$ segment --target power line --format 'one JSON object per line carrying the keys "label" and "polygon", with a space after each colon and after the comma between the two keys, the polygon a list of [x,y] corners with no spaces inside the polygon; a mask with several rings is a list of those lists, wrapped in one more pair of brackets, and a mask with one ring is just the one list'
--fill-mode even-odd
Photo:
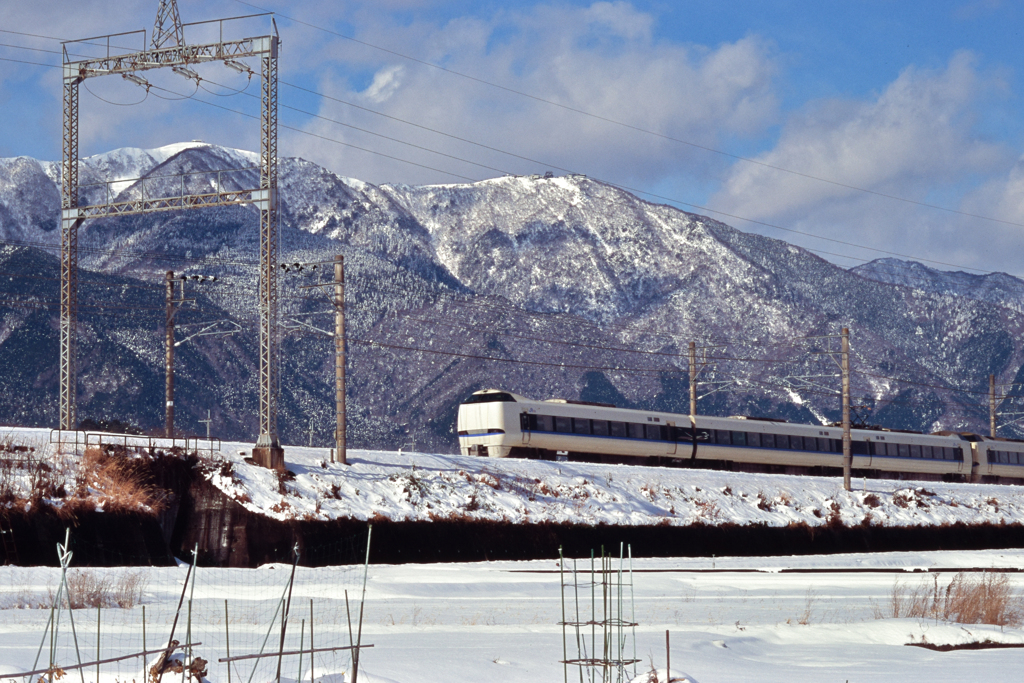
{"label": "power line", "polygon": [[[992,271],[896,252],[823,236],[721,211],[708,207],[606,180],[594,177],[598,181],[634,194],[638,194],[753,224],[887,255],[988,274]],[[512,175],[508,171],[412,143],[287,105],[281,106],[299,113],[417,149],[493,171]],[[570,169],[536,160],[457,136],[452,135],[396,117],[388,115],[329,96],[322,93],[286,82],[285,84],[322,98],[357,107],[363,110],[490,150],[571,173]],[[373,150],[290,126],[282,125],[285,129],[404,163],[472,182],[477,180],[466,176]],[[197,98],[193,95],[185,95],[166,88],[151,86],[156,89],[171,93],[183,99],[189,99],[255,120],[256,116]],[[866,263],[869,260],[843,254],[807,248],[808,251]],[[143,102],[125,104],[110,102],[89,91],[95,97],[109,104],[120,106],[131,106]],[[233,92],[255,98],[258,96],[244,91]],[[205,78],[209,82],[224,88],[232,88]],[[19,46],[9,46],[25,49],[36,49]],[[1024,225],[1003,221],[1012,225]],[[197,81],[196,92],[200,86]],[[46,37],[53,40],[58,38]]]}
{"label": "power line", "polygon": [[[939,205],[923,202],[881,192],[767,163],[647,129],[499,84],[452,69],[433,62],[424,60],[355,38],[333,30],[279,13],[274,13],[279,17],[377,50],[475,82],[568,111],[645,134],[769,169],[828,184],[893,200],[964,216],[1009,225],[1024,227],[1024,223],[1019,223],[962,211]],[[234,1],[265,12],[271,11],[243,0]]]}

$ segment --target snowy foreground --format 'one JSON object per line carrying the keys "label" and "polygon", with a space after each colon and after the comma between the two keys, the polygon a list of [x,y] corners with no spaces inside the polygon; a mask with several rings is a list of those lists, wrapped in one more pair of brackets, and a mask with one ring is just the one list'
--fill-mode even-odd
{"label": "snowy foreground", "polygon": [[[665,666],[665,629],[671,630],[673,673],[686,672],[695,681],[819,682],[824,681],[1020,681],[1021,649],[939,652],[905,646],[908,642],[957,643],[986,640],[1024,643],[1024,632],[1018,629],[941,623],[930,619],[881,619],[896,580],[910,587],[931,586],[934,574],[908,573],[920,569],[942,570],[940,585],[958,568],[1024,569],[1024,551],[976,551],[758,558],[640,559],[633,562],[635,588],[631,607],[636,623],[637,674]],[[369,566],[362,642],[375,646],[364,651],[359,680],[368,683],[450,683],[454,681],[534,682],[563,681],[560,584],[557,562],[552,561]],[[190,620],[184,614],[177,634],[182,640],[189,621],[197,654],[210,660],[208,681],[227,681],[227,669],[215,659],[225,656],[228,628],[232,655],[258,652],[290,568],[274,564],[252,570],[198,569]],[[310,613],[315,623],[316,648],[348,644],[343,590],[348,590],[357,615],[363,567],[298,569],[285,650],[308,646]],[[14,673],[31,668],[49,614],[46,609],[23,607],[56,583],[57,569],[0,567],[0,673]],[[148,648],[167,637],[187,567],[145,569]],[[109,609],[100,614],[103,656],[141,651],[141,606]],[[348,682],[351,669],[347,654],[319,653],[314,662],[315,681]],[[97,610],[74,611],[83,662],[95,657]],[[143,680],[139,660],[103,667],[101,682]],[[75,661],[65,612],[59,637],[58,662]],[[282,681],[295,681],[300,674],[297,656],[283,658]],[[276,658],[251,679],[262,682],[273,678]],[[239,663],[232,671],[232,681],[248,680],[251,669]],[[1015,589],[1024,588],[1024,576],[1010,573]],[[308,659],[302,669],[302,680],[310,680]],[[82,680],[76,672],[68,672],[67,682]],[[270,643],[280,643],[276,625]],[[90,668],[83,680],[96,680]],[[226,625],[224,601],[230,610]]]}

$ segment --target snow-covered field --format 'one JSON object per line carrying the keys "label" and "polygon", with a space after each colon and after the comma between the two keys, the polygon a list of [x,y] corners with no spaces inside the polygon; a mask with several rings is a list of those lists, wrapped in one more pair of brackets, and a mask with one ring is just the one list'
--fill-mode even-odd
{"label": "snow-covered field", "polygon": [[[350,452],[348,466],[329,463],[325,449],[286,448],[289,478],[244,463],[249,444],[226,444],[204,469],[211,482],[247,507],[278,518],[498,519],[526,523],[545,521],[630,524],[753,523],[818,525],[834,521],[896,525],[1022,521],[1024,491],[1018,487],[860,480],[854,492],[844,492],[836,479],[547,462],[499,460],[413,453]],[[1018,628],[951,624],[928,618],[887,618],[895,581],[909,587],[945,585],[959,568],[1005,570],[1015,591],[1024,587],[1024,551],[987,551],[741,558],[635,559],[629,616],[636,621],[636,673],[665,666],[665,630],[671,630],[673,671],[685,671],[696,681],[850,681],[1019,680],[1020,649],[936,652],[906,645],[924,639],[935,644],[991,640],[1024,644],[1024,633]],[[424,683],[478,680],[508,682],[563,681],[562,606],[557,560],[369,567],[363,631],[364,652],[359,679],[367,683]],[[209,681],[228,681],[222,657],[251,653],[281,645],[275,610],[291,568],[274,564],[253,570],[198,568],[175,638],[200,643],[195,654],[209,660]],[[96,660],[98,620],[100,659],[140,651],[161,646],[168,636],[186,571],[185,565],[172,568],[85,570],[116,581],[127,571],[142,571],[146,585],[141,606],[74,611],[80,652],[77,656],[66,612],[56,633],[56,661]],[[312,620],[316,648],[348,645],[350,613],[357,624],[363,567],[298,568],[285,650],[308,647]],[[5,567],[0,568],[0,675],[31,669],[46,628],[50,592],[57,584],[57,569]],[[319,652],[313,662],[315,681],[349,682],[351,664],[345,652]],[[102,665],[101,683],[143,680],[138,659]],[[53,455],[43,430],[16,430],[13,441],[33,441],[38,453]],[[251,680],[265,682],[275,676],[276,658],[264,659]],[[282,680],[299,679],[298,656],[282,660]],[[253,659],[232,668],[232,680],[249,681]],[[96,681],[94,669],[68,672],[66,681]],[[311,678],[308,658],[301,671],[303,681]],[[579,558],[578,567],[587,569],[590,558]],[[576,657],[574,635],[567,654]]]}
{"label": "snow-covered field", "polygon": [[[705,558],[633,560],[636,633],[637,673],[665,665],[665,629],[671,630],[673,671],[684,671],[697,681],[819,682],[824,681],[1020,681],[1020,649],[938,652],[905,646],[908,642],[957,643],[986,640],[1024,643],[1021,629],[941,623],[931,619],[875,619],[876,607],[884,611],[896,580],[910,586],[931,585],[933,574],[907,573],[916,569],[942,569],[941,586],[957,567],[1024,569],[1024,551],[978,551],[756,558]],[[527,562],[369,566],[362,642],[375,646],[364,651],[359,679],[368,683],[450,683],[454,681],[536,682],[563,681],[560,582],[556,560]],[[226,653],[224,601],[228,600],[231,654],[257,652],[288,576],[289,567],[274,565],[251,570],[198,569],[191,622],[193,642],[201,642],[195,653],[210,660],[209,681],[227,681],[226,666],[215,662]],[[309,644],[310,598],[315,612],[315,647],[349,644],[343,590],[355,604],[361,591],[362,567],[298,569],[285,650]],[[0,610],[0,673],[24,671],[32,665],[49,614],[46,609],[12,608]],[[187,567],[145,569],[148,647],[166,638]],[[102,611],[101,636],[104,657],[141,650],[141,606]],[[56,584],[57,569],[0,567],[0,604],[9,605]],[[315,679],[341,683],[351,669],[347,657],[320,653],[314,663]],[[84,662],[95,654],[96,609],[74,612]],[[142,680],[139,661],[103,667],[102,682]],[[60,662],[74,661],[66,615],[61,624]],[[299,676],[297,656],[283,660],[282,680],[293,681]],[[275,658],[252,679],[265,682],[273,677]],[[250,670],[240,663],[232,672],[232,681],[246,681]],[[1010,574],[1016,589],[1024,588],[1024,575]],[[270,647],[279,645],[279,629],[275,626]],[[177,627],[183,641],[187,611]],[[77,672],[69,671],[67,681],[81,681]],[[309,680],[309,661],[303,667],[303,680]],[[96,680],[92,668],[83,679]]]}

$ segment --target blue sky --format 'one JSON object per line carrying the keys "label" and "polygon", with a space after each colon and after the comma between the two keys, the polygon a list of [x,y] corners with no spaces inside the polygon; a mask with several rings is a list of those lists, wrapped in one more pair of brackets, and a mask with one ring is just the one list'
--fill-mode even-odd
{"label": "blue sky", "polygon": [[[989,1],[746,2],[742,1],[527,2],[388,0],[325,3],[252,0],[252,5],[277,11],[281,38],[281,154],[308,158],[341,174],[372,182],[434,183],[567,169],[650,193],[646,196],[811,248],[844,267],[892,253],[920,258],[932,266],[1024,274],[1019,234],[1024,227],[1024,128],[1020,117],[1024,70],[1020,30],[1024,23],[1024,3]],[[146,92],[122,79],[92,79],[82,94],[82,156],[122,146],[150,147],[193,139],[257,150],[258,126],[242,114],[259,114],[255,85],[221,66],[202,68],[203,87],[174,74],[152,75],[153,84],[165,89]],[[33,3],[3,3],[0,14],[0,59],[57,64],[59,42],[18,32],[66,39],[152,27],[157,0],[39,0]],[[0,60],[0,155],[59,159],[61,115],[59,69]],[[239,0],[179,0],[183,22],[258,12]],[[248,35],[268,32],[265,19],[239,27]],[[450,69],[432,68],[402,55]]]}

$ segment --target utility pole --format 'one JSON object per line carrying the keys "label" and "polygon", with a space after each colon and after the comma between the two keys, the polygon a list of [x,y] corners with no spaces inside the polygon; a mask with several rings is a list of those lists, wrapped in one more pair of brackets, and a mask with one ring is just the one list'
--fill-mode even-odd
{"label": "utility pole", "polygon": [[334,341],[335,345],[336,399],[335,461],[347,465],[346,440],[346,387],[345,372],[346,366],[345,343],[345,308],[344,285],[344,256],[340,254],[335,256],[334,265],[334,296],[335,322]]}
{"label": "utility pole", "polygon": [[996,438],[997,434],[996,396],[995,374],[990,374],[989,379],[989,401],[990,423],[990,438]]}
{"label": "utility pole", "polygon": [[175,308],[174,285],[174,271],[167,271],[165,279],[166,302],[165,337],[165,438],[174,438],[174,324]]}
{"label": "utility pole", "polygon": [[689,382],[690,404],[690,414],[692,418],[696,415],[697,405],[697,381],[696,358],[696,349],[695,342],[691,341],[688,348],[689,354]]}
{"label": "utility pole", "polygon": [[843,434],[842,438],[843,452],[843,470],[844,490],[851,491],[851,473],[852,465],[850,411],[850,377],[849,354],[849,328],[843,327],[841,333],[841,358],[842,380],[842,424]]}
{"label": "utility pole", "polygon": [[211,432],[210,434],[212,420],[211,413],[210,409],[208,409],[208,418],[199,420],[199,422],[206,424],[206,435],[208,442],[211,437]]}

